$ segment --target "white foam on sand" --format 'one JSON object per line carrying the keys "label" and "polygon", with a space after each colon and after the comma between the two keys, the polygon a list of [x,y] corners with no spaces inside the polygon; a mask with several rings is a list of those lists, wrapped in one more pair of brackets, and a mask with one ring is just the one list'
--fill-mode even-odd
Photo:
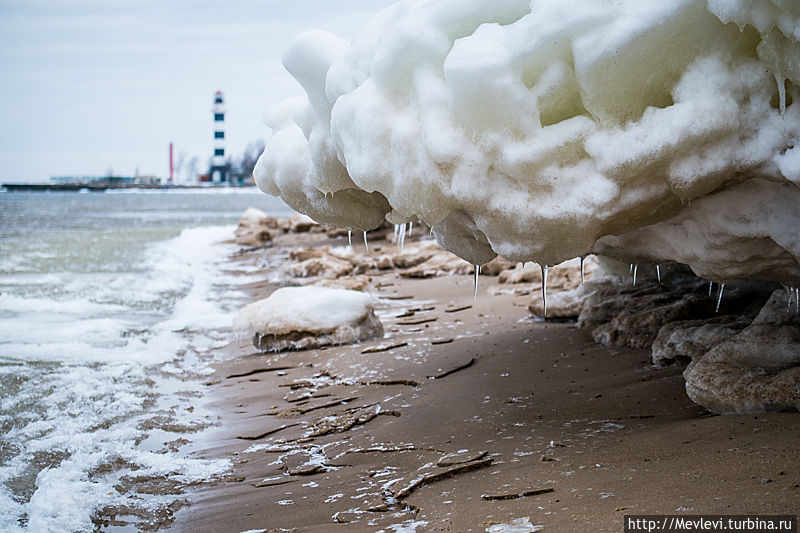
{"label": "white foam on sand", "polygon": [[[92,531],[92,517],[103,508],[137,509],[152,517],[183,496],[175,491],[174,483],[190,485],[222,473],[230,466],[228,460],[202,460],[163,449],[163,443],[210,426],[212,419],[196,402],[197,393],[203,391],[198,379],[207,373],[212,357],[207,351],[227,341],[234,302],[218,299],[232,291],[219,289],[242,282],[223,273],[219,266],[235,248],[217,243],[232,236],[233,227],[187,228],[178,237],[151,245],[139,272],[128,272],[113,276],[70,273],[40,280],[31,278],[30,291],[0,296],[0,376],[9,385],[0,397],[0,421],[6,453],[0,469],[0,531]],[[156,486],[169,479],[155,494],[138,493],[134,476]],[[28,486],[21,494],[8,487]]]}

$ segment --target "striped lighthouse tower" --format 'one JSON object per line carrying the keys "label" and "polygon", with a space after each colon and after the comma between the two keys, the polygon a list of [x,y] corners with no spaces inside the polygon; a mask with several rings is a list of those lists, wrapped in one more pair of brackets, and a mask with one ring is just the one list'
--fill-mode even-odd
{"label": "striped lighthouse tower", "polygon": [[225,139],[225,129],[224,127],[225,113],[224,101],[222,92],[218,90],[215,94],[213,110],[214,119],[213,123],[214,127],[214,153],[210,170],[212,183],[228,183],[230,180],[230,170],[226,164],[224,143]]}

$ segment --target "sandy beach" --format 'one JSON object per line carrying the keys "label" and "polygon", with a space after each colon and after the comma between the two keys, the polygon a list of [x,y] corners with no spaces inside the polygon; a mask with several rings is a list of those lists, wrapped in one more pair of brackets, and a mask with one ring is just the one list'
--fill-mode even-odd
{"label": "sandy beach", "polygon": [[[235,466],[225,477],[192,493],[169,531],[535,531],[622,531],[624,515],[673,513],[798,514],[800,504],[800,413],[716,416],[690,401],[684,392],[683,366],[654,367],[648,350],[603,347],[572,323],[536,321],[527,309],[532,298],[538,298],[539,284],[500,285],[497,277],[481,276],[477,298],[473,298],[473,276],[467,273],[416,279],[400,276],[396,268],[365,271],[386,336],[353,345],[277,353],[258,353],[248,339],[233,340],[209,381],[205,407],[218,415],[219,425],[211,438],[193,444],[200,458],[230,458]],[[268,248],[245,249],[234,258],[231,269],[263,264],[266,257],[282,258],[298,247],[347,246],[347,234],[310,233],[278,235]],[[283,283],[267,268],[261,281],[245,287],[254,300],[267,297]],[[371,236],[369,256],[373,259],[395,245]],[[355,239],[354,254],[365,252],[360,239]],[[406,248],[422,237],[406,239]]]}
{"label": "sandy beach", "polygon": [[65,2],[5,2],[3,162],[0,173],[0,533],[283,532],[458,533],[756,531],[796,530],[800,507],[800,0],[356,0],[345,2]]}

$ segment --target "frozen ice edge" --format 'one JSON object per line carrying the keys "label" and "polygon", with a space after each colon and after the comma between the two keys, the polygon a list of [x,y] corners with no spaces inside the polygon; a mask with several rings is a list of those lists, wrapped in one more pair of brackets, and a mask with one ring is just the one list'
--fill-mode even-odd
{"label": "frozen ice edge", "polygon": [[[290,44],[283,61],[307,95],[275,107],[264,116],[274,133],[254,172],[258,186],[321,222],[361,230],[376,227],[384,218],[398,225],[417,218],[430,225],[442,246],[476,265],[489,261],[494,255],[551,265],[570,257],[599,253],[632,263],[677,262],[690,265],[698,275],[718,281],[749,277],[796,283],[800,280],[800,250],[790,228],[797,226],[800,173],[800,152],[792,147],[800,142],[797,64],[800,48],[793,11],[764,0],[733,5],[695,0],[666,3],[618,2],[613,5],[597,0],[495,2],[446,0],[435,3],[405,1],[380,12],[349,44],[322,31],[305,33]],[[437,46],[420,46],[419,35],[429,37]],[[756,213],[741,225],[739,215]],[[692,230],[698,226],[714,228],[704,233]]]}

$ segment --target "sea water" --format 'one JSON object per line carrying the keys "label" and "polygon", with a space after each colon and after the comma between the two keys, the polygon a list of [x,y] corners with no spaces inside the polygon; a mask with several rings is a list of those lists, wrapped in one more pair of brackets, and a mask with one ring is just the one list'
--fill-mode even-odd
{"label": "sea water", "polygon": [[188,488],[223,474],[230,466],[226,461],[205,459],[189,453],[189,442],[217,421],[200,406],[215,349],[229,340],[231,318],[243,301],[236,287],[244,279],[225,272],[224,264],[236,247],[229,243],[235,223],[247,207],[253,206],[278,216],[292,213],[284,203],[250,189],[209,189],[185,191],[104,193],[0,193],[0,531],[64,531],[125,530],[168,523],[173,511],[183,503]]}

